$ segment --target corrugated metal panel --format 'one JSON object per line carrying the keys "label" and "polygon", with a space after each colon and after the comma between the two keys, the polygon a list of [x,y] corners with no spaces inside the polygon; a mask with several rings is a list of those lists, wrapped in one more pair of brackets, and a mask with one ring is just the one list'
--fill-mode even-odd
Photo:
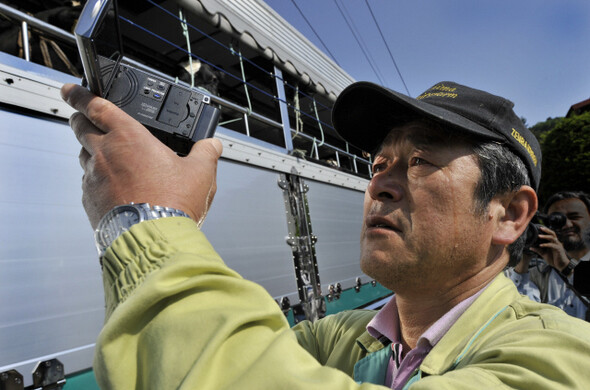
{"label": "corrugated metal panel", "polygon": [[176,0],[177,3],[187,10],[206,17],[210,22],[223,29],[231,29],[233,33],[239,35],[242,41],[254,45],[268,57],[278,62],[282,68],[300,77],[305,81],[310,80],[316,87],[320,93],[328,95],[333,100],[347,86],[355,80],[329,58],[312,43],[264,2],[259,0]]}
{"label": "corrugated metal panel", "polygon": [[285,206],[282,191],[278,184],[279,175],[272,171],[230,161],[220,160],[217,173],[217,191],[215,198],[203,227],[203,231],[213,246],[227,265],[245,278],[261,285],[275,298],[288,297],[293,302],[297,302],[298,294],[291,248],[287,245],[285,238],[288,234],[287,222],[285,218]]}
{"label": "corrugated metal panel", "polygon": [[339,187],[313,180],[305,180],[310,190],[306,193],[312,223],[313,233],[317,238],[317,242],[315,246],[322,289],[323,294],[328,294],[328,285],[340,283],[344,290],[354,286],[357,277],[361,277],[363,284],[368,282],[372,279],[362,272],[360,266],[360,233],[363,217],[363,203],[364,195],[363,191]]}
{"label": "corrugated metal panel", "polygon": [[30,374],[38,361],[56,357],[63,363],[68,373],[86,369],[91,366],[95,341],[104,321],[104,301],[101,275],[91,228],[80,201],[82,194],[80,183],[83,172],[77,161],[80,145],[66,122],[7,111],[3,106],[0,110],[0,249],[0,372],[15,368],[24,376],[25,386],[32,384]]}

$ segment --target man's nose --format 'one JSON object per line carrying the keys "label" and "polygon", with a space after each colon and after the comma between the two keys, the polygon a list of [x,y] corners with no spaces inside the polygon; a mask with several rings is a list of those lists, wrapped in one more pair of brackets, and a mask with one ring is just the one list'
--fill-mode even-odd
{"label": "man's nose", "polygon": [[394,166],[390,166],[387,170],[375,174],[369,183],[367,190],[372,199],[377,200],[390,200],[396,202],[401,200],[404,195],[404,187],[401,185],[403,180],[401,171]]}

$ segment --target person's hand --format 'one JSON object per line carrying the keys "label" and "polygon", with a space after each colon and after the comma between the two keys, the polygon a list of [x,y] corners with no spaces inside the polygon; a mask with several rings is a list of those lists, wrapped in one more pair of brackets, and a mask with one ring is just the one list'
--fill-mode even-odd
{"label": "person's hand", "polygon": [[83,191],[83,204],[93,229],[107,212],[115,206],[130,203],[145,203],[179,209],[185,212],[198,223],[202,222],[208,210],[216,190],[216,173],[217,163],[222,151],[221,141],[214,139],[208,139],[197,142],[187,157],[180,157],[156,138],[141,124],[110,102],[94,95],[84,88],[73,84],[66,84],[61,88],[62,98],[77,111],[70,117],[70,124],[82,148],[78,159],[84,171],[82,187]]}
{"label": "person's hand", "polygon": [[524,252],[520,261],[514,268],[514,271],[520,274],[524,274],[528,273],[530,261],[532,260],[533,255],[526,252]]}
{"label": "person's hand", "polygon": [[541,231],[539,234],[539,238],[543,240],[539,246],[531,248],[531,250],[543,257],[547,264],[555,268],[559,271],[562,271],[569,263],[569,258],[563,245],[559,240],[555,232],[552,230],[544,226],[540,226]]}

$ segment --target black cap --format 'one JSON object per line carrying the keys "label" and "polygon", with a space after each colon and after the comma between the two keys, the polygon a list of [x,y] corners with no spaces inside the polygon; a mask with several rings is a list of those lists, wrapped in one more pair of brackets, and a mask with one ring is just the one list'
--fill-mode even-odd
{"label": "black cap", "polygon": [[341,92],[334,105],[332,113],[332,121],[336,130],[343,139],[360,149],[371,152],[377,149],[391,129],[395,126],[402,125],[412,119],[423,117],[432,119],[443,124],[446,128],[469,133],[486,139],[506,143],[520,157],[527,167],[532,187],[538,189],[541,173],[541,150],[537,139],[525,126],[513,111],[514,104],[508,100],[483,91],[471,88],[452,82],[440,82],[426,91],[415,99],[370,82],[358,82],[350,85]]}

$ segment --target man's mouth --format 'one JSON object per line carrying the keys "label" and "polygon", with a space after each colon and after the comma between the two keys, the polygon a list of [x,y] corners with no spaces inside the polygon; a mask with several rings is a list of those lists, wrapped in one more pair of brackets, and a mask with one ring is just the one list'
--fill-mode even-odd
{"label": "man's mouth", "polygon": [[366,224],[367,228],[372,229],[372,228],[377,229],[385,229],[397,232],[401,232],[401,230],[394,222],[387,218],[378,216],[368,216],[366,220]]}
{"label": "man's mouth", "polygon": [[577,229],[567,229],[565,230],[561,230],[556,233],[559,235],[560,235],[564,236],[578,234],[578,233]]}

